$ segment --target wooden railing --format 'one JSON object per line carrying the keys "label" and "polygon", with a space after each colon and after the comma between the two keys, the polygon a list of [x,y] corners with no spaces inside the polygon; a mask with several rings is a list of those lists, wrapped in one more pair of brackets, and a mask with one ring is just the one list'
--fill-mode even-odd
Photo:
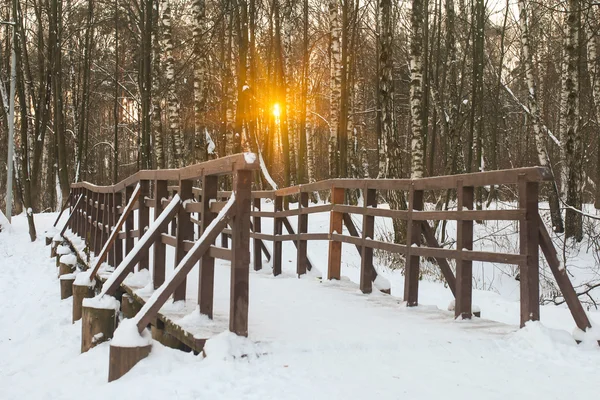
{"label": "wooden railing", "polygon": [[[201,262],[201,274],[198,298],[201,312],[212,318],[214,258],[232,261],[232,290],[236,290],[247,310],[231,310],[230,329],[238,334],[247,334],[247,315],[249,238],[253,238],[255,271],[262,268],[262,253],[272,261],[274,275],[280,274],[282,269],[282,241],[292,241],[297,249],[296,273],[300,276],[312,267],[307,255],[307,241],[328,241],[327,279],[341,279],[342,242],[354,245],[361,256],[360,289],[365,293],[371,292],[376,273],[373,265],[374,249],[402,254],[406,260],[404,298],[408,306],[417,306],[421,257],[434,258],[456,299],[455,317],[470,318],[472,313],[472,261],[513,264],[520,267],[521,326],[527,321],[539,319],[539,252],[541,248],[579,328],[586,330],[590,323],[560,262],[538,212],[539,183],[553,179],[547,169],[538,167],[416,179],[334,179],[270,191],[250,191],[251,175],[258,167],[252,156],[236,155],[176,170],[142,171],[115,186],[99,187],[84,182],[72,185],[72,199],[83,196],[84,206],[75,211],[69,225],[76,234],[87,239],[91,249],[98,255],[124,209],[124,201],[133,195],[135,186],[139,183],[138,220],[135,225],[132,213],[125,220],[125,229],[117,234],[114,246],[110,246],[107,262],[115,267],[122,263],[123,255],[132,253],[135,238],[141,238],[149,224],[149,209],[154,208],[155,217],[159,216],[176,192],[182,202],[169,232],[165,224],[151,240],[154,245],[153,285],[157,290],[165,281],[165,245],[175,246],[176,264],[180,264],[187,252],[193,249],[199,258],[187,262]],[[518,221],[520,236],[519,250],[517,254],[473,250],[473,221],[508,220]],[[194,225],[199,225],[199,234],[203,233],[217,213],[223,209],[232,192],[218,192],[218,175],[232,174],[236,205],[233,223],[220,223],[221,247],[210,244],[200,253],[194,235]],[[511,210],[474,210],[474,193],[478,186],[513,185],[518,195],[518,208]],[[387,217],[405,221],[407,241],[403,245],[375,239],[375,217]],[[456,190],[458,205],[456,210],[424,211],[424,199],[428,191]],[[455,220],[457,224],[456,249],[441,248],[428,221]],[[409,203],[406,210],[379,209],[379,192],[403,191]],[[308,233],[308,215],[316,213],[329,213],[329,231]],[[309,195],[318,191],[329,191],[330,204],[309,205]],[[362,191],[362,206],[345,204],[347,190]],[[142,268],[148,268],[148,249],[143,249],[133,260]],[[172,292],[174,300],[185,300],[185,278]],[[273,234],[266,234],[261,231],[265,217],[273,221]],[[273,200],[274,211],[261,211],[261,198]],[[351,220],[353,214],[363,217],[360,232]],[[284,209],[285,199],[299,202],[297,209]],[[447,260],[456,259],[456,276]],[[290,216],[298,216],[295,230],[289,220]],[[265,245],[265,241],[272,242],[272,256]],[[228,236],[232,237],[232,250],[227,248]],[[139,329],[149,320],[142,315]],[[134,267],[132,262],[127,266],[128,272]],[[200,188],[192,185],[201,180]],[[163,301],[172,293],[163,294]],[[212,231],[211,242],[217,235]],[[344,224],[349,233],[344,235]]]}
{"label": "wooden railing", "polygon": [[[117,268],[103,287],[101,294],[113,295],[125,278],[137,265],[139,269],[149,269],[149,252],[152,245],[154,254],[152,281],[154,288],[161,291],[163,295],[153,301],[151,313],[144,317],[144,322],[156,314],[162,305],[172,294],[174,301],[186,299],[186,276],[192,266],[201,261],[200,284],[198,295],[201,312],[212,318],[213,308],[214,258],[229,260],[232,264],[231,281],[232,305],[230,315],[230,330],[241,335],[247,335],[249,253],[249,239],[250,229],[244,221],[250,221],[250,201],[252,173],[259,168],[253,154],[239,154],[175,170],[141,171],[116,185],[99,187],[86,182],[71,184],[72,199],[81,197],[85,200],[71,212],[67,225],[75,234],[85,239],[89,249],[98,256],[90,278],[93,279],[103,261]],[[195,253],[191,263],[176,276],[166,277],[166,246],[174,246],[176,255],[175,264],[179,265],[195,245],[195,224],[199,225],[201,235],[226,203],[217,200],[217,190],[220,176],[226,176],[232,183],[236,197],[234,209],[227,214],[226,222],[231,220],[232,249],[213,246],[214,240],[207,240],[208,246]],[[204,190],[202,196],[195,196],[192,189],[195,182],[200,182]],[[168,188],[173,181],[177,183],[174,196],[169,197]],[[150,208],[154,209],[154,222],[150,222]],[[137,209],[137,221],[132,211]],[[140,331],[147,326],[140,323]],[[124,219],[124,230],[119,229]],[[225,225],[220,226],[219,233]]]}

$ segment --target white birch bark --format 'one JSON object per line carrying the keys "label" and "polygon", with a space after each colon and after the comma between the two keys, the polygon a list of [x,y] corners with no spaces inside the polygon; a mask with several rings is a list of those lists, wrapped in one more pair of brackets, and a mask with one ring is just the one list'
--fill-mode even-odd
{"label": "white birch bark", "polygon": [[162,22],[163,26],[162,49],[165,55],[165,80],[167,95],[167,111],[169,126],[169,136],[173,141],[173,157],[172,166],[178,168],[182,166],[182,140],[179,119],[179,103],[175,91],[175,76],[173,50],[172,29],[172,20],[170,2],[169,0],[162,0]]}
{"label": "white birch bark", "polygon": [[410,98],[412,138],[411,143],[411,178],[422,178],[424,171],[424,159],[422,117],[422,99],[423,93],[422,88],[423,66],[422,60],[423,8],[422,0],[412,0],[411,23],[412,28],[410,49],[411,48],[410,68],[411,74]]}
{"label": "white birch bark", "polygon": [[339,7],[338,0],[329,0],[329,7],[330,39],[330,51],[331,55],[330,66],[330,89],[331,93],[330,104],[330,114],[329,121],[330,127],[329,150],[329,175],[336,178],[338,174],[338,153],[337,149],[338,145],[338,131],[340,107],[341,87],[341,28],[339,18]]}
{"label": "white birch bark", "polygon": [[205,106],[206,98],[205,81],[206,83],[206,61],[202,49],[202,35],[205,25],[205,0],[194,0],[192,6],[194,19],[193,23],[194,59],[194,131],[195,143],[198,150],[196,152],[198,161],[202,162],[207,160],[207,150],[205,134],[205,127],[203,123],[203,114]]}

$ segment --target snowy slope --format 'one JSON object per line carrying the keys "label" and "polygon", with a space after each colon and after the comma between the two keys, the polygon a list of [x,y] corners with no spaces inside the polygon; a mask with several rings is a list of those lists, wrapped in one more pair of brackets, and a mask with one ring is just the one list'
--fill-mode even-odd
{"label": "snowy slope", "polygon": [[[0,233],[0,303],[3,319],[0,329],[0,399],[101,399],[112,398],[145,399],[171,398],[182,399],[389,399],[474,398],[493,399],[534,398],[555,399],[592,397],[600,392],[600,383],[597,378],[600,350],[594,346],[576,346],[567,330],[551,330],[538,322],[518,331],[516,326],[490,320],[454,321],[450,312],[441,310],[449,303],[448,290],[434,282],[422,282],[421,304],[430,304],[407,310],[397,298],[378,294],[362,295],[355,284],[347,280],[321,283],[313,274],[298,280],[293,274],[295,256],[286,244],[284,275],[274,278],[267,269],[250,275],[250,335],[253,345],[221,336],[209,348],[214,349],[206,359],[166,348],[155,342],[151,355],[120,380],[107,384],[109,345],[105,343],[85,354],[79,354],[81,324],[71,325],[71,299],[59,301],[59,286],[53,261],[41,238],[35,244],[29,244],[25,216],[17,216],[13,233]],[[475,302],[481,306],[484,315],[514,315],[518,320],[518,303],[495,293],[475,291]],[[228,308],[228,265],[220,262],[216,269],[215,314],[226,315]],[[567,309],[545,306],[542,313],[544,324],[566,328]],[[36,215],[39,231],[52,224],[55,214]],[[242,346],[251,356],[242,358],[225,357],[233,352],[228,346]],[[308,247],[313,259],[322,268],[325,262],[318,247]],[[344,265],[344,275],[352,277],[355,266]],[[198,322],[198,318],[187,316],[188,323]],[[196,288],[192,271],[189,286]],[[344,251],[356,251],[344,245]],[[310,228],[318,229],[316,220]],[[401,284],[395,277],[392,284]]]}

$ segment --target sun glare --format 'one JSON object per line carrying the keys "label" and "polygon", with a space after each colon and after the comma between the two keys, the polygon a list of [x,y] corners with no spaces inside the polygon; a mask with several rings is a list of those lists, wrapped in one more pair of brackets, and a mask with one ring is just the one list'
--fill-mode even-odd
{"label": "sun glare", "polygon": [[279,118],[281,114],[281,110],[279,104],[277,103],[276,102],[273,106],[273,113],[274,117]]}

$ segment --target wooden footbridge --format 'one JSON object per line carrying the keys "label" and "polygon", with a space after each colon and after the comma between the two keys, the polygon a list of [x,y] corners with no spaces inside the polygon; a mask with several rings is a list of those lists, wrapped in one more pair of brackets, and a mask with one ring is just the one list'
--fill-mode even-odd
{"label": "wooden footbridge", "polygon": [[[63,298],[73,293],[74,321],[83,315],[82,352],[112,337],[117,325],[117,310],[102,306],[102,299],[115,297],[121,301],[121,311],[137,329],[137,333],[146,335],[149,326],[154,338],[172,347],[201,352],[205,342],[215,331],[201,335],[178,326],[170,315],[159,310],[171,298],[175,301],[186,300],[186,276],[199,263],[198,306],[201,313],[213,319],[214,276],[215,258],[231,261],[229,330],[241,336],[248,336],[248,309],[251,244],[254,270],[261,270],[263,254],[271,261],[274,276],[282,272],[282,241],[292,241],[297,249],[296,273],[300,276],[313,267],[307,256],[307,242],[328,241],[327,279],[341,279],[342,243],[354,244],[361,257],[360,290],[370,294],[377,273],[373,266],[373,249],[402,254],[406,260],[403,298],[409,308],[418,304],[420,265],[421,258],[435,259],[455,298],[455,317],[472,318],[472,261],[515,264],[520,268],[521,327],[527,320],[539,320],[539,249],[545,257],[578,327],[584,331],[591,325],[561,264],[538,211],[539,184],[552,178],[546,169],[538,167],[416,179],[334,179],[276,190],[252,191],[253,180],[260,168],[255,155],[247,152],[179,169],[140,171],[114,186],[98,186],[85,182],[72,184],[68,209],[70,213],[61,239],[74,250],[81,268],[88,271],[77,276],[65,275],[61,281]],[[519,254],[473,251],[473,221],[508,220],[519,221]],[[507,210],[473,210],[475,188],[493,185],[508,185],[517,188],[519,209]],[[150,345],[124,345],[111,345],[109,380],[118,378],[149,353]],[[405,221],[407,244],[397,244],[374,239],[375,217],[387,217]],[[458,201],[457,210],[424,211],[424,199],[428,192],[456,190]],[[441,248],[428,221],[455,220],[458,227],[456,249]],[[138,271],[151,268],[152,295],[145,298],[123,280],[138,267]],[[403,191],[408,199],[408,210],[378,209],[378,192]],[[329,231],[317,233],[308,233],[309,214],[329,212]],[[318,191],[328,191],[329,204],[309,205],[309,195]],[[344,204],[349,190],[362,192],[363,206]],[[175,249],[174,269],[167,274],[167,245]],[[272,199],[275,211],[261,211],[261,199]],[[260,232],[266,218],[273,222],[273,235]],[[291,198],[298,203],[298,209],[284,209],[285,202]],[[352,221],[352,214],[363,217],[360,232]],[[225,179],[232,186],[232,192],[218,191]],[[455,275],[447,259],[456,259]],[[289,216],[297,216],[297,226],[292,226]],[[272,242],[272,255],[265,245]],[[94,296],[97,302],[82,300]],[[54,241],[53,252],[59,241]],[[344,234],[344,224],[349,234]]]}

